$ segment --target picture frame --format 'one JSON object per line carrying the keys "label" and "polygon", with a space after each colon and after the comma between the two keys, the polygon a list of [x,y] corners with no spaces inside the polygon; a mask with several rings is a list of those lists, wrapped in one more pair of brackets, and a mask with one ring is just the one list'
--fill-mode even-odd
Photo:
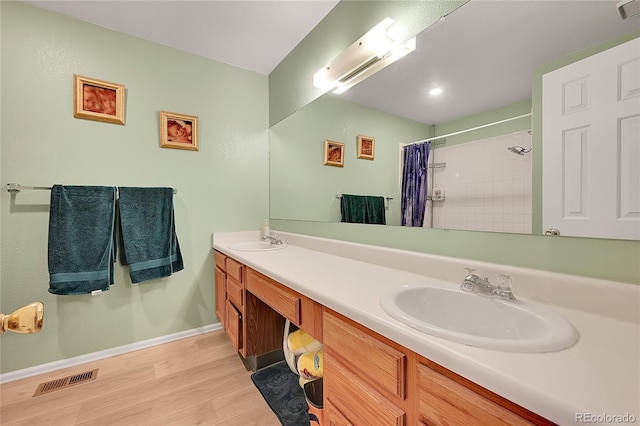
{"label": "picture frame", "polygon": [[362,135],[358,135],[357,140],[357,158],[360,159],[374,160],[375,144],[375,138],[367,136]]}
{"label": "picture frame", "polygon": [[125,124],[125,86],[121,84],[106,81],[74,74],[74,117],[79,118],[104,122],[123,125]]}
{"label": "picture frame", "polygon": [[188,115],[165,111],[160,111],[160,147],[167,148],[188,150],[199,151],[198,130],[198,116]]}
{"label": "picture frame", "polygon": [[338,142],[329,140],[325,140],[324,147],[324,165],[339,167],[344,167],[344,150],[345,144]]}

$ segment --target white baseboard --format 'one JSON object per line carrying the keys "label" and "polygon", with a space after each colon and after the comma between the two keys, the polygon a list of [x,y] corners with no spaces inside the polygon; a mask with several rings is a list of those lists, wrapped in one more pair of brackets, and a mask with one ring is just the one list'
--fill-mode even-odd
{"label": "white baseboard", "polygon": [[2,374],[0,374],[0,384],[6,383],[49,372],[86,363],[154,346],[194,336],[221,329],[222,328],[220,322],[215,324],[209,325],[176,333],[129,344],[62,360],[35,366]]}

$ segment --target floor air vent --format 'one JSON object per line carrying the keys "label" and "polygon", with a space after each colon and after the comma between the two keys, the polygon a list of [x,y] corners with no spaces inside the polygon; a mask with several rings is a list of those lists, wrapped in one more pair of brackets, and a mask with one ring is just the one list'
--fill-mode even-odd
{"label": "floor air vent", "polygon": [[96,380],[98,369],[94,369],[94,370],[81,373],[63,378],[54,380],[40,384],[37,388],[33,396],[33,397],[70,387],[71,386]]}

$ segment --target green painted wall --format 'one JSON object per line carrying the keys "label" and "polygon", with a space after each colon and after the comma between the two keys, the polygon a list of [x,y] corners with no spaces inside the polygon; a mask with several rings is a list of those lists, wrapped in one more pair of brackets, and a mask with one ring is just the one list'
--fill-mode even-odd
{"label": "green painted wall", "polygon": [[453,257],[583,276],[637,284],[640,284],[640,243],[636,241],[610,240],[566,237],[558,238],[512,234],[431,229],[339,223],[325,223],[306,221],[280,220],[271,220],[271,229],[353,242]]}
{"label": "green painted wall", "polygon": [[[281,219],[299,219],[340,222],[340,201],[335,198],[336,194],[380,195],[393,198],[386,213],[387,224],[399,225],[399,144],[429,137],[431,130],[429,126],[345,101],[334,95],[326,94],[274,126],[270,130],[270,217]],[[339,167],[323,165],[324,143],[325,139],[345,143],[344,167]],[[371,160],[357,158],[357,135],[375,137],[375,159]]]}
{"label": "green painted wall", "polygon": [[[214,264],[211,247],[211,232],[257,229],[268,214],[268,77],[58,15],[23,3],[1,1],[1,185],[13,182],[30,185],[70,184],[177,187],[175,200],[176,225],[186,269],[168,278],[137,285],[131,285],[127,269],[116,265],[115,285],[101,296],[55,296],[48,293],[47,246],[49,191],[24,191],[16,195],[0,190],[1,271],[0,280],[1,312],[8,313],[23,305],[40,299],[46,306],[43,332],[34,335],[2,334],[1,339],[1,372],[8,372],[215,323]],[[72,118],[73,73],[126,85],[126,126]],[[200,127],[200,152],[159,148],[159,110],[198,115]]]}
{"label": "green painted wall", "polygon": [[274,70],[269,76],[269,93],[270,125],[274,125],[320,96],[324,93],[313,86],[312,75],[387,16],[395,20],[394,28],[399,40],[407,40],[467,2],[468,0],[373,1],[367,0],[342,0],[332,10],[314,29]]}

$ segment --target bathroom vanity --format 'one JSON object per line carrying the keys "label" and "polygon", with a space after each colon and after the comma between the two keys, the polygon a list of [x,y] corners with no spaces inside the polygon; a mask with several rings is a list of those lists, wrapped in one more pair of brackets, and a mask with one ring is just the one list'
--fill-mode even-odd
{"label": "bathroom vanity", "polygon": [[[608,282],[454,259],[291,234],[280,235],[289,245],[283,249],[247,251],[231,249],[240,242],[258,240],[258,232],[215,234],[217,314],[236,350],[245,358],[281,348],[285,317],[324,343],[324,401],[325,423],[329,425],[408,425],[469,424],[485,425],[568,424],[595,416],[639,416],[639,384],[640,329],[638,321],[639,288],[635,285]],[[567,318],[580,331],[580,340],[569,349],[546,353],[515,353],[472,347],[420,332],[390,317],[380,308],[380,299],[392,288],[402,285],[458,286],[462,264],[476,267],[484,273],[509,272],[516,278],[515,296],[536,299]],[[604,292],[617,304],[609,308],[598,306],[598,292]],[[581,291],[573,300],[566,296],[577,284]]]}

